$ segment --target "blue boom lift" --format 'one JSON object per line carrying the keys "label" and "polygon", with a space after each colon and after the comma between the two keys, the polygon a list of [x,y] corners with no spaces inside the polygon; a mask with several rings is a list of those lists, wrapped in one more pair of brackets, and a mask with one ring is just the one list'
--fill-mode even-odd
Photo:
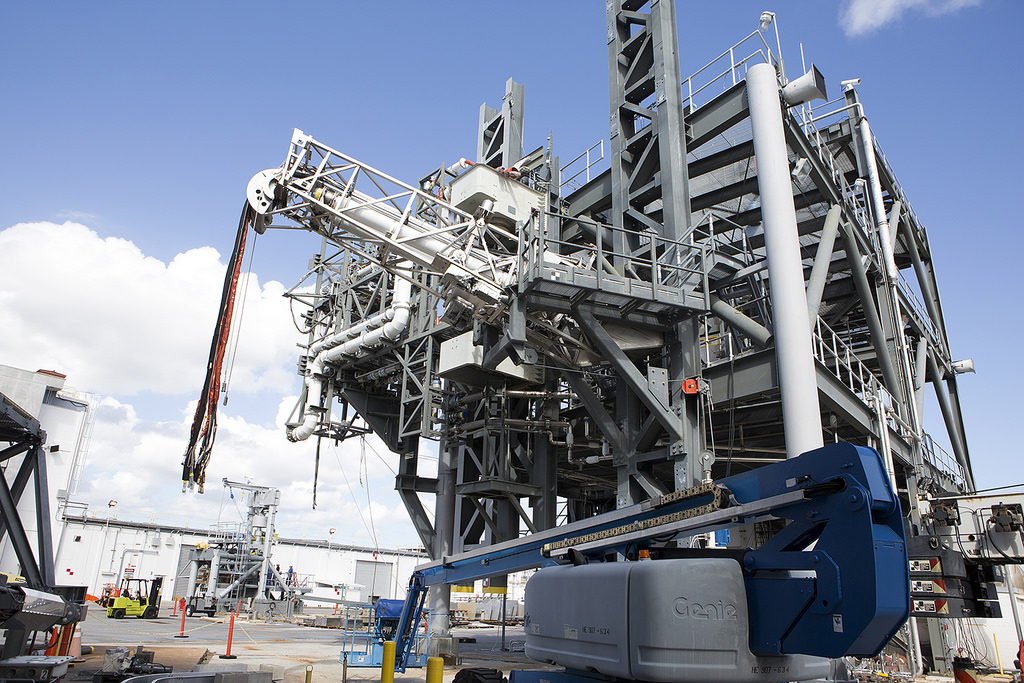
{"label": "blue boom lift", "polygon": [[[633,680],[668,681],[793,681],[827,677],[830,657],[876,655],[907,618],[910,610],[907,550],[900,507],[877,451],[839,442],[794,458],[554,529],[422,565],[414,572],[396,630],[396,671],[404,671],[410,661],[428,587],[540,567],[527,585],[525,611],[526,653],[534,659],[567,667],[565,673],[514,671],[509,683]],[[750,527],[765,521],[778,530],[758,547],[702,550],[672,547],[671,539],[727,528]]]}

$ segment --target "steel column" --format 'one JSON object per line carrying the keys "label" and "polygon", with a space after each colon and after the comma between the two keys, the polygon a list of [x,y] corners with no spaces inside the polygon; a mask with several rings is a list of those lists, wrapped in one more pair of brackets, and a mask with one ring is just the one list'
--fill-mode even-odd
{"label": "steel column", "polygon": [[[2,471],[0,471],[0,512],[3,516],[3,526],[7,527],[10,533],[12,546],[28,584],[33,587],[43,587],[50,584],[45,583],[41,574],[26,533],[18,514],[16,503]],[[26,457],[35,453],[37,449],[32,449]]]}
{"label": "steel column", "polygon": [[775,349],[779,367],[779,377],[787,458],[822,447],[823,441],[803,274],[792,187],[776,70],[769,64],[757,64],[747,71],[747,89],[756,158],[774,324]]}
{"label": "steel column", "polygon": [[44,584],[50,586],[55,585],[54,557],[53,553],[51,519],[49,501],[49,493],[45,454],[40,443],[33,448],[35,464],[35,476],[34,480],[36,520],[37,526],[37,548],[40,572]]}

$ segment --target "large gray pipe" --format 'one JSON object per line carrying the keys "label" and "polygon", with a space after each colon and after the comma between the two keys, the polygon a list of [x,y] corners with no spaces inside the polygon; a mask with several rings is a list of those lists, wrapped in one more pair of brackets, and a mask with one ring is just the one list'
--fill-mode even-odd
{"label": "large gray pipe", "polygon": [[963,470],[965,482],[970,490],[974,489],[973,480],[964,445],[957,421],[954,416],[948,395],[942,383],[943,374],[930,352],[927,356],[928,367],[936,397],[944,420],[951,446],[957,461]]}
{"label": "large gray pipe", "polygon": [[908,220],[903,222],[908,251],[910,255],[918,283],[923,296],[925,305],[934,325],[945,336],[944,322],[939,312],[938,298],[921,257],[917,239]]}
{"label": "large gray pipe", "polygon": [[787,457],[795,457],[804,452],[822,447],[823,441],[804,280],[788,156],[783,125],[779,88],[775,69],[769,64],[759,64],[748,69],[747,91],[757,168],[773,316],[775,345],[779,376]]}
{"label": "large gray pipe", "polygon": [[[437,487],[435,500],[434,545],[431,554],[433,560],[441,560],[446,556],[453,554],[453,546],[456,497],[455,490],[457,471],[451,448],[446,441],[442,441],[438,455]],[[450,636],[451,587],[447,584],[437,584],[429,588],[428,598],[431,617],[429,628],[433,634],[443,637]]]}
{"label": "large gray pipe", "polygon": [[917,412],[917,424],[922,426],[923,422],[924,387],[926,380],[927,373],[928,341],[923,335],[917,342],[914,372],[915,407]]}
{"label": "large gray pipe", "polygon": [[809,323],[810,330],[814,328],[818,315],[824,288],[828,275],[835,242],[838,232],[838,227],[841,214],[841,205],[833,205],[826,216],[821,232],[820,240],[808,282],[806,293]]}
{"label": "large gray pipe", "polygon": [[895,396],[899,390],[899,384],[872,294],[865,267],[860,254],[852,226],[843,226],[842,234],[847,260],[857,293],[860,299],[869,331],[872,344],[878,360],[886,388]]}
{"label": "large gray pipe", "polygon": [[715,295],[710,295],[711,312],[723,321],[748,337],[758,345],[762,347],[768,346],[772,337],[771,332],[762,325]]}

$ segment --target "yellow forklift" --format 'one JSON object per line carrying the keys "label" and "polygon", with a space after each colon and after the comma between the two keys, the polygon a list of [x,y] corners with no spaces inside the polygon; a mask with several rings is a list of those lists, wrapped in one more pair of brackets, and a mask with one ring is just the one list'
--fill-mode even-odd
{"label": "yellow forklift", "polygon": [[139,618],[153,619],[158,617],[163,576],[149,579],[125,578],[117,595],[108,599],[106,617],[120,619],[126,616],[135,616]]}

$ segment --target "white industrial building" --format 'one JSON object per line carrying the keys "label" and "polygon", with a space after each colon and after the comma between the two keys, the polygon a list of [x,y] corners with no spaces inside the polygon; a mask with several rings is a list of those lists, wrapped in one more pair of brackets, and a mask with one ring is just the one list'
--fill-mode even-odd
{"label": "white industrial building", "polygon": [[[56,581],[58,585],[86,585],[90,594],[99,597],[105,584],[116,583],[127,574],[140,578],[164,577],[164,601],[182,596],[187,577],[183,575],[188,551],[211,538],[211,530],[121,519],[113,509],[98,514],[72,502],[85,463],[98,397],[65,388],[66,376],[53,370],[28,371],[0,364],[0,392],[41,423],[46,433],[45,449],[49,493],[48,497]],[[272,562],[286,572],[290,566],[310,590],[305,602],[316,605],[316,596],[357,601],[373,597],[404,598],[411,571],[428,558],[419,549],[378,549],[318,540],[288,538],[282,535],[273,546]],[[18,509],[34,553],[37,553],[35,496],[27,493],[19,501]],[[0,541],[0,572],[21,573],[9,538]],[[7,480],[13,480],[23,458],[18,455],[2,463]],[[483,587],[460,598],[471,599],[483,595]],[[521,597],[522,586],[512,590],[512,597]]]}
{"label": "white industrial building", "polygon": [[[61,535],[55,537],[56,569],[59,582],[88,586],[90,594],[99,595],[104,584],[112,583],[129,573],[139,578],[164,577],[164,598],[181,597],[188,574],[183,559],[193,547],[210,539],[210,531],[156,523],[119,520],[112,517],[76,516],[69,511]],[[387,550],[330,543],[326,541],[280,538],[273,550],[272,561],[286,572],[291,566],[311,590],[309,602],[317,595],[350,600],[363,600],[372,595],[387,598],[403,598],[409,577],[415,566],[425,561],[425,555],[417,550]]]}
{"label": "white industrial building", "polygon": [[[95,396],[65,389],[66,375],[50,370],[28,371],[0,364],[0,392],[24,411],[39,421],[46,434],[45,450],[52,540],[56,544],[61,528],[60,514],[69,491],[74,491],[85,462],[97,401]],[[22,495],[18,507],[19,515],[27,533],[33,552],[38,557],[37,539],[36,506],[34,495]],[[19,568],[9,536],[0,541],[0,570],[18,574]],[[26,456],[18,455],[4,461],[3,465],[8,481],[13,480]]]}

